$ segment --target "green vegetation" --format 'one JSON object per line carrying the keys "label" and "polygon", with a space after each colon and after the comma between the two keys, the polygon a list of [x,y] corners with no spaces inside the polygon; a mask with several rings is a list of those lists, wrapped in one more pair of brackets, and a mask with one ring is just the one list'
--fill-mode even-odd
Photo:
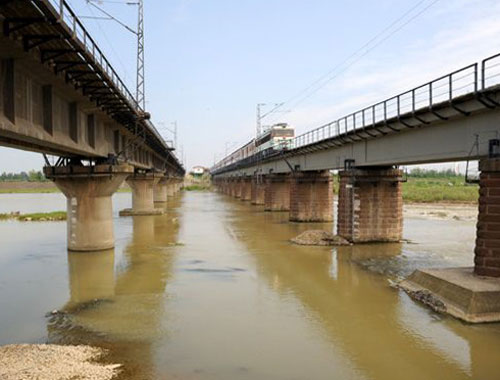
{"label": "green vegetation", "polygon": [[20,214],[18,213],[0,214],[0,220],[15,219],[22,221],[63,221],[67,219],[67,213],[64,211],[58,211],[54,212],[42,213]]}
{"label": "green vegetation", "polygon": [[458,202],[475,203],[478,199],[479,193],[477,185],[465,184],[464,176],[432,177],[425,177],[421,176],[415,177],[412,175],[408,176],[408,181],[402,184],[403,200],[407,202]]}
{"label": "green vegetation", "polygon": [[210,189],[210,185],[208,184],[203,184],[199,183],[201,184],[195,184],[184,186],[184,188],[183,189],[187,191],[206,191]]}
{"label": "green vegetation", "polygon": [[60,192],[57,188],[53,188],[0,188],[0,194],[21,193],[55,193]]}
{"label": "green vegetation", "polygon": [[[406,181],[402,183],[402,194],[404,202],[416,202],[421,203],[444,202],[469,203],[477,203],[479,195],[478,185],[474,184],[466,184],[465,179],[463,175],[457,175],[451,170],[440,171],[415,168],[405,177]],[[338,177],[334,182],[334,191],[338,195]]]}
{"label": "green vegetation", "polygon": [[44,182],[49,181],[45,177],[43,173],[39,171],[32,170],[27,173],[26,172],[14,173],[9,173],[3,172],[0,176],[0,182],[19,181],[40,182]]}

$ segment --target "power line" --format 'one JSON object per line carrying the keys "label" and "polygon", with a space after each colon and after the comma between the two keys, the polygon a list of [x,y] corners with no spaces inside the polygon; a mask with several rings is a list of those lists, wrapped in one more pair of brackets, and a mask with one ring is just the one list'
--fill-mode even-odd
{"label": "power line", "polygon": [[[351,54],[345,59],[304,89],[290,98],[281,105],[279,105],[272,109],[269,113],[273,113],[283,106],[284,104],[288,104],[293,100],[298,99],[288,108],[296,107],[296,106],[309,98],[331,81],[339,76],[352,66],[385,41],[391,37],[435,4],[441,0],[435,0],[426,6],[380,40],[370,47],[371,44],[376,41],[404,19],[420,6],[428,0],[420,0],[414,5],[372,38]],[[344,65],[348,63],[344,68],[334,75],[332,75],[335,71]],[[277,119],[276,116],[273,121]]]}
{"label": "power line", "polygon": [[[126,65],[124,63],[121,59],[119,54],[118,53],[115,49],[113,44],[112,44],[105,31],[101,26],[101,25],[96,19],[95,23],[98,27],[102,34],[104,38],[107,42],[111,49],[111,50],[118,61],[122,67],[125,76],[124,80],[127,81],[127,78],[130,78],[131,76],[127,69]],[[94,12],[92,8],[89,5],[89,1],[87,1],[87,5],[90,12],[90,13],[96,17]]]}
{"label": "power line", "polygon": [[87,0],[87,4],[94,7],[107,16],[118,23],[119,24],[132,33],[137,35],[138,34],[138,30],[137,32],[123,22],[106,11],[102,8],[98,6],[91,0]]}

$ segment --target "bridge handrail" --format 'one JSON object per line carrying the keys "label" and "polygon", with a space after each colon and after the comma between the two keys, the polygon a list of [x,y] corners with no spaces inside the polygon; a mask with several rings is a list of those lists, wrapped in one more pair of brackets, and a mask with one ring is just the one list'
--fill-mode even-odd
{"label": "bridge handrail", "polygon": [[102,71],[106,73],[111,81],[128,101],[138,110],[143,111],[130,91],[124,83],[89,33],[65,0],[48,0],[55,9],[59,15],[60,20],[73,32],[73,36],[79,40],[83,45],[87,52],[91,54],[94,60],[94,63],[100,67]]}
{"label": "bridge handrail", "polygon": [[[478,91],[478,64],[474,63],[437,78],[433,80],[409,90],[335,120],[295,137],[292,144],[292,148],[296,148],[311,144],[326,139],[342,135],[354,130],[363,129],[367,127],[372,126],[379,122],[387,122],[388,119],[401,116],[410,112],[413,113],[425,108],[431,108],[437,104],[446,101],[450,102],[457,97]],[[435,89],[446,87],[446,91],[436,94]],[[389,109],[391,102],[395,102],[394,110]],[[427,103],[424,105],[417,108],[418,103]],[[470,82],[463,83],[463,79],[470,79]],[[467,73],[459,77],[456,76],[461,73]],[[404,102],[408,102],[411,104],[405,106]],[[455,83],[459,83],[459,86],[454,86]],[[470,89],[468,92],[462,90]],[[423,93],[418,91],[423,89]],[[442,99],[445,94],[446,98]]]}
{"label": "bridge handrail", "polygon": [[[59,16],[59,18],[72,32],[74,38],[78,39],[85,49],[92,57],[94,62],[115,86],[122,95],[130,104],[135,110],[140,112],[144,111],[133,95],[130,91],[99,47],[95,41],[87,31],[82,23],[74,12],[65,0],[46,0],[52,5]],[[169,148],[156,128],[151,121],[147,120],[146,125],[160,142],[164,143],[167,148]],[[173,155],[176,159],[178,158]]]}
{"label": "bridge handrail", "polygon": [[[381,122],[387,123],[389,119],[398,119],[409,114],[414,115],[420,111],[427,109],[433,111],[433,107],[446,102],[451,103],[458,97],[476,93],[480,90],[484,91],[489,88],[500,84],[500,53],[488,57],[479,63],[474,63],[466,66],[402,93],[320,126],[295,137],[291,144],[287,141],[287,147],[281,145],[280,149],[293,149],[316,143],[323,140],[345,135],[349,132],[372,127]],[[244,162],[261,159],[272,154],[266,151],[264,155],[259,154],[239,161]],[[214,165],[213,171],[229,165],[223,165],[226,157]],[[497,79],[492,83],[488,83],[488,80]],[[436,92],[444,87],[444,91]]]}

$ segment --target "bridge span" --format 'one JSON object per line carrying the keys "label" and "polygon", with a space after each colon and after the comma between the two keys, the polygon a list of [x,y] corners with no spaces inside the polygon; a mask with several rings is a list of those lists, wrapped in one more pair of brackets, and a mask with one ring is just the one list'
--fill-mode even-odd
{"label": "bridge span", "polygon": [[[150,115],[139,105],[96,43],[65,0],[29,0],[11,1],[1,0],[0,5],[0,21],[3,32],[0,37],[0,145],[20,149],[43,153],[46,161],[45,175],[55,183],[67,197],[68,221],[68,249],[84,251],[106,249],[114,246],[111,196],[126,179],[132,190],[133,208],[123,211],[124,215],[162,213],[154,205],[155,201],[163,203],[179,189],[185,170],[173,152],[173,148],[166,143],[150,120]],[[46,154],[59,157],[54,165],[47,159]]]}
{"label": "bridge span", "polygon": [[213,183],[220,192],[261,205],[268,211],[289,211],[289,220],[297,222],[333,222],[333,190],[331,170],[339,170],[337,233],[353,243],[401,241],[403,227],[401,183],[404,177],[399,165],[434,163],[467,160],[479,160],[480,177],[479,181],[480,193],[474,268],[444,272],[417,271],[405,286],[410,292],[431,291],[440,302],[444,302],[451,314],[471,322],[500,320],[500,281],[495,280],[493,285],[478,278],[500,278],[500,54],[498,54],[329,123],[294,138],[291,144],[273,147],[236,161],[224,159],[211,169]]}

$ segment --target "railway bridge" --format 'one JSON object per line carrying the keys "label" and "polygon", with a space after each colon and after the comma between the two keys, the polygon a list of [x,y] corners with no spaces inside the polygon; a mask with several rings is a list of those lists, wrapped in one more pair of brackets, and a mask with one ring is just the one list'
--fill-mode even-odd
{"label": "railway bridge", "polygon": [[448,312],[458,317],[473,322],[500,319],[500,194],[500,53],[346,116],[296,137],[285,145],[268,149],[230,164],[225,159],[211,169],[213,181],[218,191],[264,207],[268,211],[289,211],[289,220],[297,222],[333,222],[333,201],[332,170],[339,170],[337,233],[353,243],[378,242],[392,242],[401,240],[403,223],[401,182],[405,179],[400,165],[479,160],[479,212],[474,263],[474,268],[437,271],[418,271],[407,280],[406,287],[410,292],[429,291],[447,306]]}
{"label": "railway bridge", "polygon": [[[0,0],[0,21],[2,29],[0,40],[0,145],[42,153],[47,161],[43,171],[67,197],[68,225],[68,246],[70,250],[87,251],[113,248],[114,244],[111,197],[125,179],[132,189],[132,209],[123,211],[123,215],[142,215],[162,213],[161,209],[155,207],[154,202],[164,202],[179,190],[185,170],[173,152],[173,148],[166,143],[150,120],[150,115],[139,105],[86,29],[64,0],[22,0],[18,1]],[[58,161],[50,162],[46,155],[58,156]]]}

